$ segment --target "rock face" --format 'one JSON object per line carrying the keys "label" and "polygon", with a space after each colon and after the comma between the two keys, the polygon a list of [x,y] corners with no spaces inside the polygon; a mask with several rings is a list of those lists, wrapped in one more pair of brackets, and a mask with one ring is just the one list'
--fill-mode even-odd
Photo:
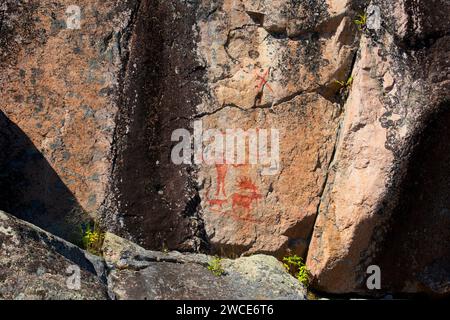
{"label": "rock face", "polygon": [[[8,148],[12,151],[2,164],[4,171],[9,175],[4,183],[14,196],[15,200],[2,202],[1,208],[70,240],[78,228],[77,222],[89,215],[94,216],[104,200],[112,163],[109,156],[115,128],[115,118],[118,110],[115,92],[119,84],[127,47],[127,39],[136,1],[90,1],[83,3],[79,30],[74,22],[78,14],[71,6],[74,2],[64,1],[5,0],[1,4],[0,51],[0,94],[2,98],[1,110],[14,127],[14,143]],[[1,130],[8,130],[3,123]]]}
{"label": "rock face", "polygon": [[[112,2],[92,3],[82,6],[79,29],[71,27],[74,17],[67,2],[5,2],[2,41],[8,49],[2,52],[2,93],[6,98],[2,109],[8,122],[15,124],[29,142],[24,146],[9,142],[12,150],[24,149],[5,161],[5,171],[16,173],[5,180],[16,200],[4,202],[3,208],[67,239],[72,239],[80,221],[89,217],[98,218],[112,231],[153,249],[170,248],[184,250],[210,249],[215,252],[237,255],[244,253],[265,252],[280,256],[291,250],[299,254],[305,254],[334,149],[341,110],[340,103],[333,94],[334,80],[347,78],[355,55],[358,33],[350,18],[357,7],[352,4],[335,6],[320,0],[305,4],[280,1],[274,4],[262,1],[201,1],[190,4],[178,1],[130,1],[115,6]],[[259,157],[257,163],[225,163],[221,166],[200,163],[177,165],[171,160],[171,152],[176,142],[171,138],[174,130],[181,128],[192,130],[195,121],[202,121],[203,129],[276,131],[280,148],[268,164]],[[36,162],[30,153],[36,154],[46,171],[35,170]],[[23,181],[23,192],[17,192],[16,181]],[[42,184],[43,175],[53,177]],[[211,146],[205,137],[204,148]]]}
{"label": "rock face", "polygon": [[314,275],[317,288],[335,293],[366,292],[366,268],[370,265],[380,265],[383,290],[397,292],[428,292],[436,294],[449,293],[449,270],[448,258],[450,253],[448,208],[450,204],[446,195],[448,188],[448,144],[449,70],[449,21],[441,22],[442,14],[450,12],[449,3],[445,1],[425,2],[400,1],[395,4],[385,1],[373,1],[380,8],[382,23],[380,29],[367,29],[360,43],[359,56],[353,72],[355,80],[349,97],[344,107],[345,114],[337,150],[321,205],[308,255],[308,266]]}
{"label": "rock face", "polygon": [[[250,163],[251,146],[246,151],[246,160],[241,163],[227,163],[226,158],[223,165],[201,165],[199,169],[200,195],[206,232],[213,250],[236,255],[263,252],[283,256],[289,250],[301,255],[305,254],[327,176],[328,166],[332,158],[337,137],[341,108],[339,101],[331,92],[336,79],[348,77],[356,51],[357,31],[348,16],[352,15],[352,5],[331,8],[323,1],[302,2],[282,1],[225,1],[219,4],[207,3],[214,12],[199,21],[200,36],[199,51],[207,66],[208,97],[198,108],[204,129],[256,131],[264,133],[258,136],[259,146],[266,138],[272,153],[276,142],[280,150],[273,155],[272,163],[264,163],[260,152],[257,163]],[[279,140],[272,140],[272,129],[279,134]]]}
{"label": "rock face", "polygon": [[[88,1],[77,9],[68,1],[5,0],[0,7],[0,147],[0,208],[73,242],[78,239],[80,222],[94,218],[106,229],[152,252],[110,236],[106,246],[112,292],[119,298],[165,298],[200,297],[201,286],[192,275],[200,274],[211,280],[220,297],[226,298],[235,290],[240,298],[261,296],[299,298],[297,291],[277,291],[275,284],[267,280],[268,287],[256,287],[252,273],[267,278],[258,267],[262,263],[276,274],[280,271],[276,261],[258,256],[232,262],[224,261],[231,276],[215,278],[204,270],[206,256],[155,253],[164,249],[217,254],[230,257],[263,253],[279,258],[291,252],[305,258],[312,275],[313,287],[322,292],[379,294],[366,288],[367,267],[374,264],[381,268],[382,292],[423,292],[448,295],[450,277],[448,141],[450,63],[449,50],[449,1],[325,0],[292,1],[282,0],[168,0]],[[367,22],[358,28],[353,19],[366,12]],[[236,291],[236,283],[246,282],[250,291]],[[184,274],[183,287],[174,287]],[[152,286],[162,278],[161,288]],[[174,288],[173,294],[162,288]]]}
{"label": "rock face", "polygon": [[[0,211],[0,245],[1,249],[0,262],[0,299],[23,299],[28,300],[71,299],[108,299],[106,284],[100,279],[105,278],[104,263],[101,259],[87,253],[75,246],[30,224],[20,220],[10,215]],[[79,272],[80,288],[76,287],[76,281],[72,282],[71,276],[76,275],[75,272]]]}
{"label": "rock face", "polygon": [[213,257],[200,254],[183,254],[176,252],[164,252],[149,251],[113,234],[106,233],[103,249],[108,269],[108,284],[110,292],[115,299],[151,300],[182,299],[218,299],[222,300],[251,299],[278,299],[301,300],[306,299],[306,290],[299,282],[285,271],[283,265],[273,257],[260,255],[233,260],[225,259],[221,262],[225,274],[221,276],[216,276],[207,268]]}

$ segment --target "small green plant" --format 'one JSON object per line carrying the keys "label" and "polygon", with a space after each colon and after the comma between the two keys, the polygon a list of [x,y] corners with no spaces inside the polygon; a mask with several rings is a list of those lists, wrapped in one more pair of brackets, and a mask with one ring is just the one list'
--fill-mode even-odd
{"label": "small green plant", "polygon": [[283,258],[283,264],[287,271],[297,278],[301,283],[307,287],[308,287],[310,279],[310,273],[307,269],[306,265],[304,263],[302,258],[296,255],[290,255]]}
{"label": "small green plant", "polygon": [[83,232],[82,241],[84,249],[91,253],[95,255],[102,256],[102,247],[104,239],[104,232],[101,231],[97,223],[95,222],[93,223],[89,223],[82,227]]}
{"label": "small green plant", "polygon": [[169,253],[169,249],[165,243],[163,243],[161,251],[165,254],[168,254]]}
{"label": "small green plant", "polygon": [[347,88],[351,87],[351,86],[353,82],[353,77],[351,76],[346,80],[348,81],[341,81],[335,80],[335,83],[339,84],[341,87],[342,89],[343,87]]}
{"label": "small green plant", "polygon": [[367,24],[367,14],[365,13],[361,14],[360,14],[356,17],[358,18],[354,20],[354,23],[357,25],[359,30],[361,31],[365,29]]}
{"label": "small green plant", "polygon": [[345,81],[341,81],[335,80],[335,84],[336,82],[339,86],[339,94],[345,97],[347,96],[350,91],[351,87],[353,83],[353,77],[351,76]]}
{"label": "small green plant", "polygon": [[307,294],[307,300],[319,300],[319,296],[318,296],[314,293],[310,291],[308,291]]}
{"label": "small green plant", "polygon": [[221,276],[226,273],[222,266],[222,259],[216,256],[216,257],[209,262],[208,269],[209,270],[216,276]]}

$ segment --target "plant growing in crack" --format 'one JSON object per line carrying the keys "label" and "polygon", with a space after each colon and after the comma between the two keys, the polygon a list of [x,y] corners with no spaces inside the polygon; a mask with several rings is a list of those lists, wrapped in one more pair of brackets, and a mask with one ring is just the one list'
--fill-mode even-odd
{"label": "plant growing in crack", "polygon": [[298,281],[304,285],[306,287],[310,286],[309,285],[311,275],[306,266],[302,258],[296,255],[290,255],[283,258],[283,264],[286,270],[291,274],[298,279]]}
{"label": "plant growing in crack", "polygon": [[350,76],[346,81],[342,81],[336,80],[334,82],[339,85],[339,95],[345,99],[348,95],[351,89],[352,84],[354,79],[353,76]]}
{"label": "plant growing in crack", "polygon": [[216,276],[221,276],[225,274],[225,271],[222,266],[222,259],[216,256],[215,258],[210,261],[207,268]]}
{"label": "plant growing in crack", "polygon": [[100,256],[102,255],[102,247],[105,235],[105,234],[100,228],[97,222],[94,221],[81,226],[82,234],[82,238],[83,248],[92,254]]}
{"label": "plant growing in crack", "polygon": [[358,28],[358,30],[363,31],[366,29],[367,25],[367,14],[365,13],[361,14],[358,14],[356,19],[354,21]]}
{"label": "plant growing in crack", "polygon": [[169,253],[169,249],[165,242],[165,240],[162,245],[161,252],[165,254],[168,254]]}

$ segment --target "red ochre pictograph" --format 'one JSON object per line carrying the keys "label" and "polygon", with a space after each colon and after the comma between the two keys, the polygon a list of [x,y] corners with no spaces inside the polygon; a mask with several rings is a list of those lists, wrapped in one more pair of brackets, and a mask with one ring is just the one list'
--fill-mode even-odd
{"label": "red ochre pictograph", "polygon": [[215,164],[216,174],[216,183],[215,198],[210,198],[211,184],[206,191],[206,199],[209,205],[210,210],[230,217],[236,220],[240,220],[250,222],[260,222],[253,217],[252,213],[254,206],[262,197],[256,184],[248,177],[244,175],[239,176],[235,186],[236,192],[227,197],[226,186],[226,178],[230,168],[238,168],[248,166],[244,164],[239,165],[219,164]]}
{"label": "red ochre pictograph", "polygon": [[217,178],[217,186],[215,195],[216,197],[219,196],[221,189],[224,197],[226,197],[225,185],[225,181],[226,175],[228,171],[228,165],[226,164],[216,164]]}
{"label": "red ochre pictograph", "polygon": [[253,202],[258,200],[262,198],[262,195],[258,193],[258,189],[257,188],[250,179],[245,177],[241,177],[241,179],[238,183],[238,188],[240,193],[234,193],[232,196],[232,207],[233,211],[240,208],[244,209],[245,216],[249,218],[251,211]]}
{"label": "red ochre pictograph", "polygon": [[257,87],[259,93],[263,88],[266,87],[273,93],[273,91],[271,87],[268,82],[267,77],[269,76],[270,68],[268,68],[264,73],[262,76],[255,71],[255,76],[256,74],[257,79],[260,79],[260,82]]}

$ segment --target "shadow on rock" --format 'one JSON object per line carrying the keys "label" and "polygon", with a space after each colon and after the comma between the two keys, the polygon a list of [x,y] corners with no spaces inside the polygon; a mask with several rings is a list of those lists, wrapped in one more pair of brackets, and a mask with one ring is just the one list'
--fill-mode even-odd
{"label": "shadow on rock", "polygon": [[79,244],[81,239],[81,231],[80,224],[83,219],[83,211],[72,193],[66,186],[42,154],[22,130],[7,117],[4,113],[0,111],[0,146],[2,150],[0,157],[0,209],[10,213],[22,219],[32,223],[54,234],[72,242]]}

